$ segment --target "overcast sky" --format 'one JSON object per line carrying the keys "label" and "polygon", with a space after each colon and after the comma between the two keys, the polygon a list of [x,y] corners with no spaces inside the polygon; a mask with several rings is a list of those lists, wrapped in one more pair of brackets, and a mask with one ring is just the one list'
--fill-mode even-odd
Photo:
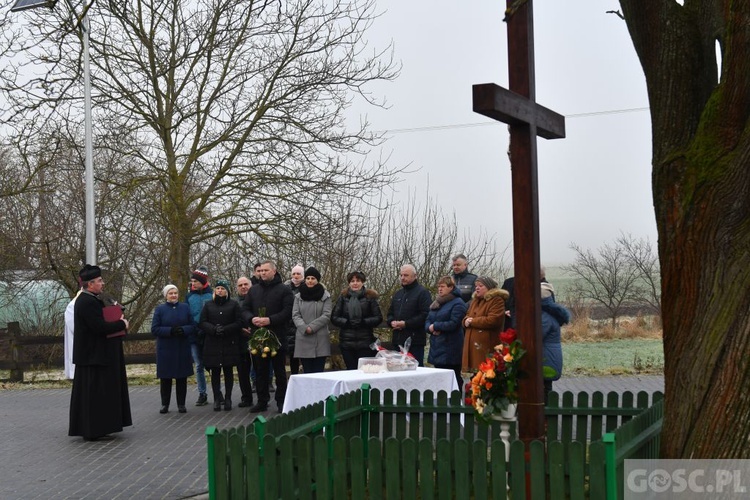
{"label": "overcast sky", "polygon": [[[623,20],[605,11],[620,9],[616,0],[534,0],[537,102],[565,116],[567,138],[554,140],[538,139],[541,257],[545,264],[565,263],[572,260],[571,242],[593,250],[625,233],[657,243],[651,189],[651,165],[650,122],[644,76]],[[396,188],[402,196],[415,186],[420,194],[429,180],[431,198],[437,199],[448,212],[454,209],[460,227],[470,228],[475,235],[480,228],[495,236],[501,249],[512,239],[512,227],[507,127],[472,112],[471,85],[482,82],[508,86],[506,28],[502,21],[505,1],[471,0],[464,2],[441,0],[378,0],[378,9],[385,12],[367,36],[376,47],[393,40],[396,57],[404,66],[397,81],[377,86],[376,91],[388,99],[390,110],[367,109],[374,130],[389,130],[385,151],[391,153],[395,164],[410,164],[419,171],[408,175]]]}

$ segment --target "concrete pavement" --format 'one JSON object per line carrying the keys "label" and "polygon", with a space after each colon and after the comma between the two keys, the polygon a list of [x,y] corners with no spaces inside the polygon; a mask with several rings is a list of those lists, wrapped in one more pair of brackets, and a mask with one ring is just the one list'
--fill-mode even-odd
{"label": "concrete pavement", "polygon": [[[67,436],[70,389],[0,389],[0,444],[0,498],[7,500],[20,499],[176,499],[205,496],[207,488],[206,444],[205,429],[212,424],[222,429],[249,424],[254,416],[245,409],[236,407],[229,411],[214,412],[211,404],[201,407],[192,406],[196,396],[193,386],[189,386],[187,414],[178,414],[174,403],[168,414],[159,414],[160,400],[158,386],[137,386],[129,388],[134,425],[108,441],[89,442]],[[555,391],[563,391],[663,391],[663,376],[620,376],[616,377],[580,377],[564,378],[555,383]],[[268,419],[276,414],[275,410],[263,413]],[[235,399],[240,401],[238,388]]]}

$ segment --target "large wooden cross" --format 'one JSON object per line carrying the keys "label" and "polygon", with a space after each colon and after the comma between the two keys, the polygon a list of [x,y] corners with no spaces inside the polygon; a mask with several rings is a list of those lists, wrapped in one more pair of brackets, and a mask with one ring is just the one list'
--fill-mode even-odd
{"label": "large wooden cross", "polygon": [[509,91],[494,84],[473,85],[473,111],[510,125],[510,159],[512,175],[513,229],[514,241],[514,286],[516,329],[528,353],[522,361],[522,370],[532,376],[522,380],[519,389],[519,431],[521,439],[527,442],[544,437],[544,412],[542,366],[542,352],[539,229],[536,135],[550,139],[565,137],[564,117],[535,103],[535,92],[532,0],[507,0]]}

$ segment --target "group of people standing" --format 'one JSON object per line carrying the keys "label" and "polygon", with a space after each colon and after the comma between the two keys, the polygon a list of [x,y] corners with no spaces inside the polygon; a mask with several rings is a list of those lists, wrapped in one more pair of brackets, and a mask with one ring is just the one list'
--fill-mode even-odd
{"label": "group of people standing", "polygon": [[[231,410],[235,366],[238,374],[241,396],[240,407],[249,407],[251,412],[267,411],[271,397],[273,376],[276,380],[275,399],[279,412],[283,406],[287,383],[286,360],[288,354],[293,375],[299,372],[299,364],[305,373],[322,372],[331,350],[329,323],[339,329],[339,347],[347,369],[356,369],[360,358],[373,356],[374,329],[384,321],[377,292],[366,287],[367,276],[359,270],[347,274],[347,286],[334,302],[321,281],[321,273],[314,267],[294,266],[290,281],[283,281],[273,261],[256,264],[252,278],[242,277],[236,283],[237,297],[232,298],[230,282],[220,278],[211,287],[207,268],[198,268],[190,276],[190,289],[182,303],[177,285],[167,284],[163,289],[164,302],[154,310],[151,332],[156,337],[157,376],[160,380],[161,413],[168,413],[174,379],[178,412],[186,413],[187,379],[195,372],[198,392],[197,406],[209,404],[205,368],[210,372],[214,411]],[[395,293],[385,316],[394,348],[405,345],[421,367],[428,338],[430,345],[428,364],[454,371],[459,388],[463,385],[462,372],[475,372],[498,341],[498,335],[512,318],[506,306],[513,296],[490,277],[470,274],[465,255],[453,257],[453,274],[439,278],[435,299],[418,281],[415,267],[407,263],[399,271],[400,289]],[[73,361],[76,366],[71,403],[70,434],[94,440],[131,424],[121,337],[108,338],[106,334],[128,328],[127,319],[106,322],[103,317],[101,270],[94,265],[81,269],[82,293],[74,300],[75,334]],[[542,303],[545,363],[554,367],[558,378],[562,371],[562,352],[560,346],[560,325],[569,321],[569,312],[555,303],[552,286],[542,280]],[[259,330],[275,339],[277,349],[249,354],[247,341]],[[256,382],[257,400],[254,405],[251,378]],[[551,390],[551,380],[545,382],[545,389]]]}
{"label": "group of people standing", "polygon": [[[191,375],[194,364],[199,395],[195,406],[208,405],[207,383],[204,370],[209,370],[214,411],[231,410],[233,406],[234,370],[237,369],[241,395],[240,407],[250,406],[253,412],[266,411],[270,398],[269,384],[272,372],[277,376],[276,402],[282,407],[286,386],[286,372],[283,357],[287,342],[285,329],[291,321],[295,297],[291,288],[283,283],[273,262],[267,261],[256,266],[255,286],[244,276],[237,281],[237,298],[232,298],[231,284],[226,280],[218,279],[211,288],[206,268],[199,268],[192,273],[186,301],[181,305],[167,292],[177,288],[170,284],[164,288],[165,302],[156,308],[152,322],[152,332],[157,338],[157,376],[161,381],[161,413],[169,412],[172,378],[177,380],[177,406],[179,412],[185,413],[185,394],[180,391],[183,379]],[[251,357],[246,343],[253,331],[261,328],[269,330],[277,338],[279,356],[274,357],[261,353]],[[253,405],[253,394],[250,380],[251,372],[255,373],[258,402]],[[179,359],[179,366],[189,366],[188,372],[175,369],[174,359]],[[179,315],[166,315],[167,311],[179,308],[185,312]]]}

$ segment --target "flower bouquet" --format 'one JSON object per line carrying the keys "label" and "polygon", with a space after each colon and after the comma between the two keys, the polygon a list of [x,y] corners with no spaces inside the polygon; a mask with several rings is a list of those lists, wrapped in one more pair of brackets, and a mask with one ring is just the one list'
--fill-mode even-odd
{"label": "flower bouquet", "polygon": [[[281,343],[275,333],[271,330],[264,327],[260,327],[253,332],[248,342],[248,349],[251,355],[256,355],[260,354],[262,358],[272,357],[276,356],[281,345]],[[259,308],[259,316],[263,317],[265,314],[265,308]]]}
{"label": "flower bouquet", "polygon": [[519,364],[526,352],[514,329],[510,328],[500,334],[499,338],[500,342],[480,365],[478,371],[467,386],[466,404],[474,407],[478,416],[484,420],[490,420],[493,415],[507,409],[510,404],[518,403],[518,381],[520,377]]}

